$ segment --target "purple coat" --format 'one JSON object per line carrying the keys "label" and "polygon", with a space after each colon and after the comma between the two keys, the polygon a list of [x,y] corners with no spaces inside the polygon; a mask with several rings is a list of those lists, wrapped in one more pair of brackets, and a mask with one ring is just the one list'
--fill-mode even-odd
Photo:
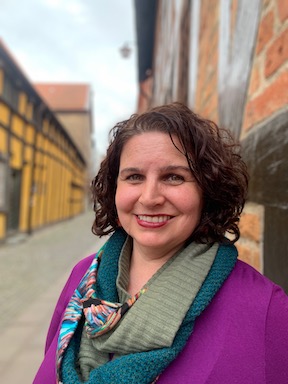
{"label": "purple coat", "polygon": [[[247,264],[238,260],[234,269],[211,303],[196,321],[194,331],[180,355],[170,365],[159,378],[157,384],[257,384],[288,384],[288,298],[282,289],[260,274]],[[73,293],[92,261],[93,254],[79,262],[74,268],[62,292],[53,315],[47,337],[44,359],[34,380],[33,384],[52,384],[56,383],[55,364],[56,348],[60,324],[63,313]]]}

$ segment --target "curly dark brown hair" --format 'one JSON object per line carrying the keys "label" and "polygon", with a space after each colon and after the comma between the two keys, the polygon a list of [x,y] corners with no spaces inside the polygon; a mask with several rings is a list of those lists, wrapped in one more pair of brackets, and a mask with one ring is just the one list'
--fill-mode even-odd
{"label": "curly dark brown hair", "polygon": [[[246,166],[240,155],[240,146],[233,138],[229,131],[219,128],[214,122],[202,118],[193,112],[186,106],[180,103],[173,103],[168,105],[158,106],[140,115],[134,114],[127,120],[118,123],[111,131],[112,136],[105,158],[101,164],[100,169],[91,186],[94,204],[95,220],[92,229],[93,233],[99,236],[103,236],[115,231],[118,226],[117,210],[115,204],[115,198],[121,153],[124,145],[132,137],[147,132],[155,131],[167,133],[175,147],[184,154],[192,172],[203,192],[204,204],[200,221],[189,240],[202,243],[221,242],[236,242],[239,238],[240,234],[238,226],[240,216],[245,202],[248,186],[248,175]],[[173,140],[173,136],[178,138],[182,148],[178,148]],[[227,232],[233,236],[228,236],[230,240],[225,236]]]}

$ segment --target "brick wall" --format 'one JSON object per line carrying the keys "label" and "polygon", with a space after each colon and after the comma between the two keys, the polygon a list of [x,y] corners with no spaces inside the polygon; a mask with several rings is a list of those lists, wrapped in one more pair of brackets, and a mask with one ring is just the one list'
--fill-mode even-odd
{"label": "brick wall", "polygon": [[[186,0],[179,1],[175,0],[168,1],[158,0],[158,11],[156,25],[156,47],[154,52],[153,85],[150,106],[180,100],[188,89],[187,104],[198,113],[230,129],[242,143],[244,156],[251,176],[248,202],[245,207],[240,222],[241,237],[237,245],[240,257],[260,271],[265,273],[288,290],[288,262],[285,261],[288,253],[288,243],[277,223],[288,221],[288,205],[287,201],[288,189],[288,69],[288,0],[282,0],[232,0],[228,1],[212,0],[190,0],[188,9]],[[185,30],[181,18],[184,12],[189,13],[188,21]],[[188,62],[179,58],[187,48],[191,51],[187,54]],[[281,257],[278,251],[281,242]]]}
{"label": "brick wall", "polygon": [[[257,130],[257,126],[269,119],[283,109],[287,109],[288,99],[288,4],[286,0],[263,1],[254,55],[251,69],[251,73],[243,119],[243,123],[241,135],[242,139]],[[265,207],[259,205],[257,209],[251,209],[247,204],[241,219],[241,231],[242,235],[238,245],[239,252],[242,258],[247,261],[259,270],[263,272],[263,249],[261,245],[263,242],[264,219]]]}
{"label": "brick wall", "polygon": [[201,2],[200,23],[198,70],[198,76],[195,105],[194,110],[204,116],[208,117],[218,123],[218,94],[214,91],[217,90],[218,76],[218,54],[219,22],[219,0],[204,0]]}
{"label": "brick wall", "polygon": [[239,227],[240,228],[241,238],[237,244],[237,248],[239,253],[239,258],[244,261],[251,265],[259,271],[263,272],[263,229],[263,220],[264,210],[263,206],[253,203],[248,202],[242,215]]}
{"label": "brick wall", "polygon": [[244,116],[243,130],[242,135],[244,137],[248,131],[252,129],[255,125],[271,116],[282,108],[287,108],[288,100],[288,0],[271,0],[269,1],[264,1],[262,9],[258,32],[257,41],[253,62],[251,77]]}

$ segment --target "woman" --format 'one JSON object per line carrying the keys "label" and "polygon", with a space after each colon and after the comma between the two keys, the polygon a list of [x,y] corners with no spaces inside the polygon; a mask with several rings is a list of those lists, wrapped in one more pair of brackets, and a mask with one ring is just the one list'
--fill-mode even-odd
{"label": "woman", "polygon": [[248,176],[245,165],[239,154],[239,149],[227,131],[219,129],[215,124],[199,117],[182,104],[176,103],[156,108],[117,124],[106,157],[92,186],[95,214],[93,232],[99,236],[113,234],[99,252],[81,261],[73,270],[59,299],[48,333],[45,358],[33,383],[133,383],[242,383],[288,383],[287,359],[288,355],[288,298],[282,290],[245,263],[237,261],[237,252],[234,244],[239,238],[238,222],[245,200]]}

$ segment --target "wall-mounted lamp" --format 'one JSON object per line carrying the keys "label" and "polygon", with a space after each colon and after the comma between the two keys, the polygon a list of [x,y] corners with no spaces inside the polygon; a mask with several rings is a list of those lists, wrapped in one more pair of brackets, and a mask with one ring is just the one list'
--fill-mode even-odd
{"label": "wall-mounted lamp", "polygon": [[119,49],[120,51],[121,56],[124,58],[129,58],[131,54],[132,50],[130,46],[129,47],[129,43],[125,42],[127,43],[124,43],[122,47]]}

